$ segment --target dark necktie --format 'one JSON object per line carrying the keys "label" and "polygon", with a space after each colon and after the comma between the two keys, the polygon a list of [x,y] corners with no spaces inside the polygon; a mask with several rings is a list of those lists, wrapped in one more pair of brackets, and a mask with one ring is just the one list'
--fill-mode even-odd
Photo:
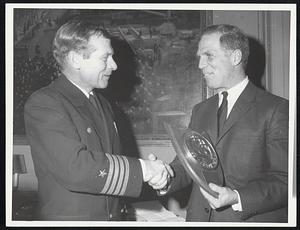
{"label": "dark necktie", "polygon": [[89,94],[89,99],[90,103],[94,106],[97,112],[101,111],[99,109],[99,107],[96,100],[95,96],[93,94]]}
{"label": "dark necktie", "polygon": [[223,97],[223,99],[221,105],[218,110],[217,112],[218,120],[218,137],[220,134],[220,132],[222,129],[226,120],[227,114],[227,109],[228,103],[227,98],[228,94],[225,90],[223,93],[222,91]]}

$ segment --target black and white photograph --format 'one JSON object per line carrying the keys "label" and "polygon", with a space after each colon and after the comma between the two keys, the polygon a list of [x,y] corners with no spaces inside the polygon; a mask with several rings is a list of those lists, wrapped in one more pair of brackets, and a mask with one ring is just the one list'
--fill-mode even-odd
{"label": "black and white photograph", "polygon": [[28,4],[6,3],[5,8],[6,155],[6,226],[212,226],[272,226],[287,227],[296,226],[296,51],[296,4],[115,4],[96,3],[92,4]]}

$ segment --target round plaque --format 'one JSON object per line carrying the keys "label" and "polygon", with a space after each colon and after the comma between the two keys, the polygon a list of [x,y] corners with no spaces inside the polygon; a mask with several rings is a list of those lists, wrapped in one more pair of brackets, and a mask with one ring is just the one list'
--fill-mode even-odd
{"label": "round plaque", "polygon": [[207,138],[205,133],[200,134],[190,129],[182,129],[170,126],[170,124],[164,123],[166,130],[170,136],[174,148],[181,163],[186,171],[195,182],[207,192],[214,197],[218,199],[218,193],[214,191],[208,186],[206,178],[204,175],[204,171],[206,171],[206,174],[213,173],[217,172],[218,168],[218,157],[216,152],[213,146],[209,140],[209,138]]}
{"label": "round plaque", "polygon": [[200,165],[200,167],[204,170],[212,170],[217,168],[218,164],[218,157],[215,151],[215,150],[209,140],[202,135],[197,132],[193,131],[189,131],[184,134],[183,146],[186,152],[188,157]]}

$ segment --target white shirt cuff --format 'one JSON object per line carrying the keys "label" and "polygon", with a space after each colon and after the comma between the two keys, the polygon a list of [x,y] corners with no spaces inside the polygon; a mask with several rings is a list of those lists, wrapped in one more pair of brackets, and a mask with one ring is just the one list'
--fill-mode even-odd
{"label": "white shirt cuff", "polygon": [[234,211],[243,211],[242,208],[242,206],[240,196],[237,190],[233,190],[238,196],[238,203],[234,204],[231,206]]}
{"label": "white shirt cuff", "polygon": [[140,160],[143,176],[143,181],[146,182],[151,178],[149,174],[148,176],[147,169],[145,163],[143,159],[139,159],[139,162]]}
{"label": "white shirt cuff", "polygon": [[169,190],[171,186],[169,183],[169,181],[166,186],[163,188],[159,190],[157,190],[157,194],[158,196],[162,196],[168,193]]}

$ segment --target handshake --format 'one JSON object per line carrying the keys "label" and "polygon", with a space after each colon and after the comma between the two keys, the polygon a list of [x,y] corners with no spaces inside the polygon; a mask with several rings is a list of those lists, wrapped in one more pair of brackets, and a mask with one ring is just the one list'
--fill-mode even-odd
{"label": "handshake", "polygon": [[168,181],[169,183],[171,177],[174,177],[174,173],[171,167],[167,164],[157,159],[157,157],[153,154],[148,155],[148,160],[143,160],[145,169],[143,167],[144,182],[147,182],[153,189],[158,190],[164,189],[168,184]]}

